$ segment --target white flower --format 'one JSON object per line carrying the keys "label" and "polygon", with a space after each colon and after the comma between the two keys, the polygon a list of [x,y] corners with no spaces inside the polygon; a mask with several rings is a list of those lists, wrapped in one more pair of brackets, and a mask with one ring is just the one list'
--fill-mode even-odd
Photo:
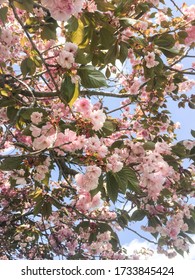
{"label": "white flower", "polygon": [[93,128],[96,131],[102,128],[106,119],[106,115],[104,113],[102,109],[100,110],[96,110],[91,112],[90,114],[90,118],[93,125],[92,129]]}
{"label": "white flower", "polygon": [[74,58],[73,53],[69,52],[65,50],[62,50],[59,55],[59,56],[56,60],[59,65],[64,68],[70,69],[71,68],[73,63],[74,63]]}

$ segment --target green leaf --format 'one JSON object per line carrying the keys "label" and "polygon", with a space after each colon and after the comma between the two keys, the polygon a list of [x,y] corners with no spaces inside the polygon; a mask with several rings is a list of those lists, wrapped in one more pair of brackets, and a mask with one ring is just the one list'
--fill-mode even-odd
{"label": "green leaf", "polygon": [[18,112],[18,109],[14,108],[16,107],[11,106],[7,108],[7,117],[9,118],[10,122],[12,122],[16,121],[16,117]]}
{"label": "green leaf", "polygon": [[191,134],[195,139],[195,130],[191,130]]}
{"label": "green leaf", "polygon": [[41,38],[44,40],[49,40],[51,39],[56,40],[56,30],[58,26],[57,21],[50,16],[47,16],[43,19],[45,19],[45,25],[43,25],[41,33]]}
{"label": "green leaf", "polygon": [[111,46],[106,54],[104,62],[106,63],[104,64],[113,63],[111,64],[115,65],[115,62],[119,55],[119,50],[120,52],[119,46],[117,41],[115,44]]}
{"label": "green leaf", "polygon": [[144,210],[135,210],[132,214],[130,218],[132,221],[140,221],[144,219],[146,215],[146,211]]}
{"label": "green leaf", "polygon": [[138,182],[136,175],[134,171],[128,167],[123,167],[119,172],[115,173],[114,174],[115,177],[119,185],[121,191],[125,194],[127,187],[129,188],[129,185],[133,186],[137,193],[138,191],[139,193]]}
{"label": "green leaf", "polygon": [[101,233],[103,233],[107,231],[113,232],[113,230],[109,224],[107,223],[100,223],[96,224],[98,225],[98,231]]}
{"label": "green leaf", "polygon": [[182,44],[185,44],[185,40],[188,36],[188,33],[185,31],[179,31],[177,34],[179,38],[179,42]]}
{"label": "green leaf", "polygon": [[106,120],[104,123],[102,130],[105,135],[107,136],[111,135],[115,130],[116,132],[116,125],[113,121],[109,120]]}
{"label": "green leaf", "polygon": [[179,236],[181,236],[185,238],[185,239],[189,239],[188,240],[191,244],[195,244],[194,240],[188,235],[185,233],[181,231],[179,234]]}
{"label": "green leaf", "polygon": [[[148,224],[149,228],[150,226],[154,228],[155,228],[160,225],[161,225],[161,224],[160,220],[156,217],[150,217],[148,220]],[[153,235],[157,240],[157,238],[159,234],[158,232],[154,232],[156,233],[152,233],[152,237]]]}
{"label": "green leaf", "polygon": [[42,40],[52,40],[50,39],[56,40],[56,28],[51,26],[46,26],[48,25],[44,26],[43,27],[41,32],[41,36]]}
{"label": "green leaf", "polygon": [[67,22],[66,28],[67,28],[69,32],[73,32],[77,30],[78,26],[78,19],[76,17],[72,16]]}
{"label": "green leaf", "polygon": [[13,100],[9,98],[10,99],[6,98],[2,98],[4,99],[1,99],[0,106],[0,108],[5,107],[11,106],[12,108],[15,104],[17,102]]}
{"label": "green leaf", "polygon": [[78,70],[78,75],[80,76],[82,85],[86,88],[97,88],[107,86],[106,80],[102,72],[98,70],[97,70],[92,66],[81,66]]}
{"label": "green leaf", "polygon": [[14,4],[17,8],[28,11],[28,12],[32,12],[33,11],[34,1],[32,0],[17,0],[19,1],[14,1]]}
{"label": "green leaf", "polygon": [[188,230],[186,232],[191,234],[195,234],[195,221],[192,216],[190,219],[184,218],[184,222],[187,223],[188,226]]}
{"label": "green leaf", "polygon": [[126,176],[126,177],[128,181],[128,189],[133,191],[137,193],[140,193],[139,182],[137,178],[136,174],[134,170],[128,167],[124,167],[121,171],[123,172],[124,176]]}
{"label": "green leaf", "polygon": [[77,226],[76,225],[75,232],[79,233],[80,232],[80,228],[83,228],[85,230],[89,228],[90,226],[90,222],[88,221],[84,221],[80,222]]}
{"label": "green leaf", "polygon": [[175,41],[174,37],[170,34],[164,34],[158,37],[155,37],[154,42],[154,43],[160,47],[168,49],[170,49],[175,45]]}
{"label": "green leaf", "polygon": [[83,65],[88,64],[91,60],[91,56],[88,54],[84,52],[85,51],[79,48],[78,49],[76,53],[75,60],[75,62]]}
{"label": "green leaf", "polygon": [[76,84],[72,83],[71,78],[70,76],[65,74],[64,77],[64,79],[61,85],[60,93],[60,97],[63,102],[68,103],[70,102],[74,95],[75,89],[75,85]]}
{"label": "green leaf", "polygon": [[125,18],[120,18],[119,20],[120,24],[124,27],[134,26],[134,25],[139,22],[141,21],[132,18],[128,18],[124,17]]}
{"label": "green leaf", "polygon": [[43,204],[43,198],[39,200],[34,207],[33,211],[33,215],[36,216],[40,213],[41,213],[41,209]]}
{"label": "green leaf", "polygon": [[118,140],[116,141],[111,145],[111,149],[120,148],[120,149],[124,147],[124,141],[122,140]]}
{"label": "green leaf", "polygon": [[105,11],[103,12],[110,11],[108,10],[114,11],[115,9],[114,5],[108,2],[105,2],[101,0],[96,0],[95,2],[99,11]]}
{"label": "green leaf", "polygon": [[116,173],[113,173],[113,175],[115,178],[118,184],[120,191],[124,194],[126,193],[127,185],[127,179],[124,175],[123,172],[120,171]]}
{"label": "green leaf", "polygon": [[52,206],[50,202],[46,201],[45,201],[42,206],[41,209],[41,213],[43,216],[43,217],[47,218],[51,215],[52,211]]}
{"label": "green leaf", "polygon": [[39,26],[40,28],[39,24],[39,20],[35,17],[28,17],[25,23],[25,27],[28,31],[30,33],[35,33],[37,30],[38,32]]}
{"label": "green leaf", "polygon": [[116,39],[111,31],[105,28],[101,28],[100,32],[101,44],[105,49],[109,49],[111,45],[112,46],[113,45]]}
{"label": "green leaf", "polygon": [[189,101],[188,104],[189,108],[194,109],[195,109],[195,102]]}
{"label": "green leaf", "polygon": [[31,114],[34,112],[38,112],[43,114],[43,118],[44,117],[47,115],[45,110],[41,108],[30,108],[28,109],[23,109],[21,110],[20,115],[23,119],[28,120],[32,119],[31,118]]}
{"label": "green leaf", "polygon": [[120,59],[121,63],[125,63],[123,62],[127,59],[128,53],[128,48],[126,43],[122,42],[121,41],[120,46],[119,61]]}
{"label": "green leaf", "polygon": [[120,248],[120,241],[118,236],[113,230],[111,233],[111,240],[109,241],[111,244],[114,251],[118,251]]}
{"label": "green leaf", "polygon": [[16,169],[21,169],[21,164],[23,160],[22,158],[16,158],[12,157],[10,158],[5,158],[0,164],[0,170],[6,171],[10,171]]}
{"label": "green leaf", "polygon": [[78,27],[75,31],[71,33],[71,41],[76,44],[81,48],[86,48],[89,43],[91,35],[89,27],[85,25],[81,19],[78,19]]}
{"label": "green leaf", "polygon": [[4,23],[5,23],[7,19],[8,7],[2,7],[0,10],[0,20]]}
{"label": "green leaf", "polygon": [[177,145],[172,146],[172,149],[173,153],[180,157],[185,157],[186,153],[186,148],[180,143],[175,144]]}
{"label": "green leaf", "polygon": [[171,58],[173,58],[181,53],[180,52],[177,48],[172,47],[174,48],[167,49],[169,48],[160,47],[159,48],[163,53],[166,57]]}
{"label": "green leaf", "polygon": [[118,1],[119,3],[120,4],[116,3],[118,4],[116,9],[115,10],[115,16],[120,18],[122,16],[120,15],[126,14],[127,11],[131,10],[131,6],[133,2],[133,0],[128,0],[124,1]]}
{"label": "green leaf", "polygon": [[149,142],[144,143],[143,147],[145,151],[146,150],[154,150],[155,148],[155,143],[151,141],[147,141]]}
{"label": "green leaf", "polygon": [[123,229],[125,226],[127,226],[128,222],[130,221],[130,217],[127,211],[124,210],[123,209],[118,217],[118,222]]}
{"label": "green leaf", "polygon": [[27,58],[23,60],[20,67],[21,67],[21,71],[24,77],[28,76],[26,75],[29,74],[32,76],[35,73],[36,69],[36,65],[34,61],[30,58]]}
{"label": "green leaf", "polygon": [[112,172],[108,172],[106,175],[106,180],[107,186],[106,184],[107,193],[112,202],[115,203],[117,199],[118,195],[119,188],[118,183]]}

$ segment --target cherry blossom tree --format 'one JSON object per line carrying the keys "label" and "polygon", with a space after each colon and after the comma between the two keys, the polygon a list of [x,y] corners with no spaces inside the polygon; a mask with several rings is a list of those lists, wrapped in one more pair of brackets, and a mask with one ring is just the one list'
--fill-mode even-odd
{"label": "cherry blossom tree", "polygon": [[[117,235],[120,230],[126,230],[155,244],[157,251],[170,257],[188,252],[193,241],[191,235],[195,233],[195,211],[194,207],[195,187],[194,179],[195,141],[187,139],[178,142],[175,130],[179,128],[179,124],[172,121],[167,105],[169,100],[174,100],[179,106],[190,110],[195,108],[195,95],[188,94],[195,84],[192,78],[195,73],[195,65],[193,52],[195,37],[195,5],[184,4],[180,7],[174,0],[38,0],[0,0],[0,7],[0,180],[0,259],[130,259],[139,258],[139,253],[128,256]],[[185,59],[191,60],[187,68],[182,65]],[[136,221],[141,223],[140,231],[135,230]],[[152,238],[146,237],[146,231]]]}

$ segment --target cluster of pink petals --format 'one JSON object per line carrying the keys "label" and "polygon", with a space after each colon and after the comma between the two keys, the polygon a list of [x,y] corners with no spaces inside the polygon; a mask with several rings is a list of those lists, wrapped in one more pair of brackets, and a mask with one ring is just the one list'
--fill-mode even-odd
{"label": "cluster of pink petals", "polygon": [[187,27],[186,31],[188,35],[186,39],[185,40],[185,44],[189,46],[193,43],[194,43],[195,39],[195,26],[192,26],[188,28]]}
{"label": "cluster of pink petals", "polygon": [[34,111],[31,115],[31,120],[33,124],[38,124],[42,121],[43,113],[35,112]]}
{"label": "cluster of pink petals", "polygon": [[146,62],[146,67],[149,68],[153,68],[153,67],[158,65],[160,63],[157,61],[155,61],[155,53],[153,52],[147,52],[149,53],[145,56],[144,57],[144,58]]}
{"label": "cluster of pink petals", "polygon": [[184,213],[180,212],[171,217],[170,220],[167,221],[166,226],[167,227],[160,227],[162,226],[157,227],[157,229],[161,234],[163,236],[168,236],[174,240],[176,240],[181,230],[183,231],[187,231],[188,230],[188,226],[185,222],[184,224],[183,215],[183,214]]}
{"label": "cluster of pink petals", "polygon": [[185,3],[182,8],[182,12],[184,13],[187,18],[188,21],[190,21],[194,20],[195,16],[195,5],[193,5],[187,6]]}
{"label": "cluster of pink petals", "polygon": [[77,16],[78,16],[78,13],[81,12],[82,8],[82,3],[83,5],[84,0],[46,0],[41,0],[42,5],[47,8],[50,12],[52,17],[58,21],[67,21],[72,15]]}
{"label": "cluster of pink petals", "polygon": [[97,6],[94,0],[85,0],[85,2],[83,4],[83,8],[89,10],[87,11],[92,13],[96,11],[97,10]]}
{"label": "cluster of pink petals", "polygon": [[65,45],[64,49],[60,51],[59,55],[56,59],[57,63],[63,68],[65,68],[70,69],[74,63],[75,61],[75,55],[78,48],[79,47],[75,44],[70,42],[66,42]]}
{"label": "cluster of pink petals", "polygon": [[76,205],[77,209],[83,212],[91,210],[99,206],[100,206],[101,198],[101,194],[99,193],[97,194],[93,197],[91,197],[90,193],[83,190],[82,190],[79,192],[78,199],[76,202]]}
{"label": "cluster of pink petals", "polygon": [[174,169],[170,166],[168,164],[163,158],[159,152],[163,154],[169,154],[170,152],[169,148],[163,147],[159,145],[158,145],[155,150],[150,152],[143,158],[143,162],[140,166],[141,170],[142,170],[141,181],[141,185],[143,189],[147,190],[149,198],[151,198],[155,202],[158,198],[161,192],[166,185],[166,181],[168,177],[173,178],[176,176],[175,180],[176,179],[177,179]]}
{"label": "cluster of pink petals", "polygon": [[75,110],[82,115],[85,119],[89,119],[93,126],[92,129],[96,131],[100,130],[103,126],[106,119],[106,116],[102,109],[97,109],[94,107],[92,105],[88,99],[82,98],[80,99],[74,104]]}
{"label": "cluster of pink petals", "polygon": [[78,187],[78,188],[83,189],[87,191],[89,191],[95,189],[98,185],[98,181],[100,176],[102,172],[100,168],[97,166],[93,165],[91,166],[87,166],[85,174],[76,174],[75,179],[76,183]]}

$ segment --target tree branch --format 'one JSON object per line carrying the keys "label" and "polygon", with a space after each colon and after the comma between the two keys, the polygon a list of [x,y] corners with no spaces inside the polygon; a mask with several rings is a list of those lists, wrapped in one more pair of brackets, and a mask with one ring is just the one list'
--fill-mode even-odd
{"label": "tree branch", "polygon": [[158,243],[147,238],[141,235],[134,230],[127,226],[125,228],[129,230],[137,235],[141,238],[153,244],[157,245]]}
{"label": "tree branch", "polygon": [[30,42],[32,46],[39,56],[45,67],[55,87],[57,92],[59,93],[59,90],[55,80],[51,73],[49,68],[47,64],[46,64],[44,59],[42,55],[38,49],[37,48],[34,42],[28,32],[27,32],[25,27],[22,21],[19,17],[17,13],[16,9],[13,3],[10,0],[10,6],[12,9],[15,17],[21,26]]}
{"label": "tree branch", "polygon": [[[80,96],[101,96],[106,97],[123,98],[127,98],[133,96],[129,93],[124,94],[108,92],[92,90],[93,91],[87,90],[81,90],[80,92]],[[56,98],[59,96],[58,92],[54,91],[46,92],[48,91],[39,92],[41,91],[34,91],[34,96],[38,98]],[[20,90],[20,92],[18,94],[26,96],[31,96],[30,92],[26,90]]]}

